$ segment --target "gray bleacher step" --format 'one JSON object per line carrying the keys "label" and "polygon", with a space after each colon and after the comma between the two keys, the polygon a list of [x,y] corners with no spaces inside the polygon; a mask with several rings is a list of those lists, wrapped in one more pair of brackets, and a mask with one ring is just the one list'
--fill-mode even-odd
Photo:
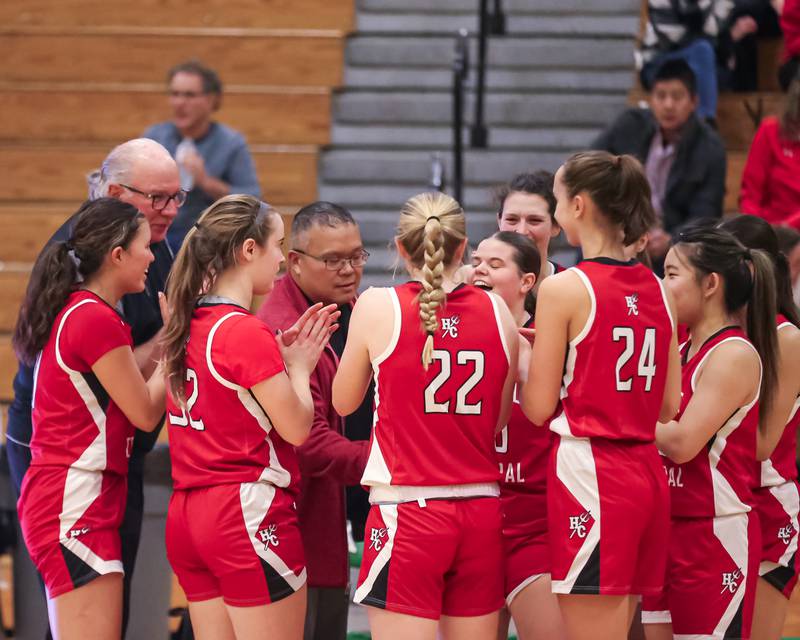
{"label": "gray bleacher step", "polygon": [[[504,11],[512,15],[531,13],[561,13],[600,14],[639,13],[641,0],[504,0],[502,4]],[[465,13],[477,10],[477,2],[473,0],[435,0],[435,4],[429,0],[358,0],[358,12],[427,12],[435,5],[436,12]]]}
{"label": "gray bleacher step", "polygon": [[[417,150],[334,150],[325,154],[320,161],[319,169],[326,182],[360,182],[380,184],[401,183],[412,183],[425,184],[430,178],[429,153]],[[486,151],[480,150],[468,150],[464,155],[464,177],[467,182],[478,184],[494,184],[504,182],[517,173],[532,168],[553,168],[566,159],[567,154],[563,152],[532,152],[525,150],[490,150]],[[452,179],[449,162],[445,161],[445,172],[446,180]]]}
{"label": "gray bleacher step", "polygon": [[[372,247],[383,248],[389,248],[398,222],[400,205],[396,208],[385,209],[367,208],[353,208],[351,212],[359,225],[364,243]],[[482,237],[496,227],[496,214],[492,211],[480,211],[478,212],[469,212],[467,216],[467,233],[469,237]]]}
{"label": "gray bleacher step", "polygon": [[[441,150],[445,159],[452,145],[452,131],[449,125],[430,126],[372,125],[358,125],[333,123],[330,142],[338,148],[417,148],[428,151]],[[598,132],[598,127],[506,127],[494,126],[489,129],[489,144],[492,149],[512,149],[516,148],[560,150],[568,151],[586,148],[596,136]],[[468,126],[463,139],[465,146],[469,145]]]}
{"label": "gray bleacher step", "polygon": [[[577,67],[598,69],[633,68],[632,34],[623,37],[601,38],[596,36],[568,38],[510,37],[489,39],[487,55],[493,67],[528,68],[554,67],[559,68],[573,68]],[[439,36],[421,37],[400,37],[357,35],[348,39],[345,56],[347,64],[365,66],[434,67],[449,66],[453,58],[454,39]],[[476,44],[472,38],[471,45],[474,52]]]}
{"label": "gray bleacher step", "polygon": [[[507,21],[507,35],[574,36],[572,35],[628,36],[637,30],[639,15],[596,15],[592,16],[564,14],[543,15],[539,14],[512,14]],[[441,13],[411,14],[404,12],[362,12],[357,17],[357,32],[365,34],[385,33],[396,34],[451,34],[463,27],[475,33],[478,29],[478,18],[475,8],[465,13]]]}
{"label": "gray bleacher step", "polygon": [[[489,64],[485,78],[487,90],[546,91],[608,91],[627,92],[633,84],[634,76],[630,66],[615,70],[546,69],[530,68],[515,69],[497,68]],[[427,67],[410,69],[394,67],[377,68],[373,67],[347,66],[345,70],[344,85],[350,89],[364,88],[397,90],[405,88],[411,90],[449,88],[452,84],[452,71],[445,60],[440,68]],[[467,77],[466,87],[474,87],[476,74],[473,70]]]}
{"label": "gray bleacher step", "polygon": [[[496,94],[487,94],[485,104],[486,122],[490,125],[496,124],[532,126],[538,124],[563,126],[580,125],[601,127],[611,121],[625,107],[625,95],[617,95],[555,94]],[[452,99],[448,92],[346,92],[335,97],[334,104],[334,120],[341,123],[434,124],[449,124],[452,120]],[[472,114],[472,96],[467,96],[465,114]]]}
{"label": "gray bleacher step", "polygon": [[[414,195],[430,189],[423,183],[411,183],[387,185],[382,183],[372,184],[321,182],[319,189],[320,199],[338,203],[351,210],[372,208],[398,211],[404,202]],[[468,216],[480,213],[491,213],[495,211],[493,185],[486,184],[465,183],[463,205]],[[506,180],[497,181],[498,185]],[[557,166],[549,168],[554,170]]]}

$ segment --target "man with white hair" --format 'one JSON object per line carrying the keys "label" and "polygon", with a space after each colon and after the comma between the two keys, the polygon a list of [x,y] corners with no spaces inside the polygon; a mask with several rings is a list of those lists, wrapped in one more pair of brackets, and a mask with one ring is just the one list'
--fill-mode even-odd
{"label": "man with white hair", "polygon": [[[132,329],[136,359],[146,379],[155,367],[159,335],[162,325],[157,293],[164,290],[166,279],[173,261],[173,256],[165,240],[168,229],[186,195],[180,188],[178,167],[165,148],[155,141],[147,139],[134,139],[121,144],[111,151],[98,170],[89,176],[89,198],[113,197],[133,205],[148,219],[151,231],[151,249],[155,258],[148,271],[145,292],[123,296],[120,310]],[[160,428],[148,434],[137,429],[129,463],[128,492],[125,516],[120,530],[124,575],[123,630],[126,626],[129,614],[130,586],[141,533],[143,513],[143,468],[145,455],[154,447]],[[23,478],[30,464],[31,406],[33,387],[33,370],[21,363],[14,381],[14,399],[8,411],[7,432],[7,447],[12,483],[18,498]],[[60,227],[48,242],[65,240],[70,237],[75,219],[74,215]]]}

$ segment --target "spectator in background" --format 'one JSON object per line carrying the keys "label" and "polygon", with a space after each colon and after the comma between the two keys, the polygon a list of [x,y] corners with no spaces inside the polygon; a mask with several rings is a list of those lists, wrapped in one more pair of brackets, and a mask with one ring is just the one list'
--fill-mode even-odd
{"label": "spectator in background", "polygon": [[646,90],[652,88],[657,70],[664,61],[678,58],[686,60],[696,75],[699,95],[698,114],[701,119],[712,119],[716,117],[718,90],[718,60],[725,66],[733,53],[733,45],[758,30],[757,22],[749,15],[741,15],[732,22],[733,0],[648,0],[648,20],[637,59],[641,69],[641,81]]}
{"label": "spectator in background", "polygon": [[[297,510],[308,570],[308,602],[304,640],[345,640],[347,632],[349,567],[346,524],[345,487],[358,485],[367,462],[369,438],[373,420],[373,395],[371,386],[359,409],[343,420],[331,404],[332,384],[347,337],[352,308],[368,254],[364,250],[358,226],[347,210],[333,203],[317,202],[302,208],[294,217],[291,232],[291,248],[288,253],[287,274],[279,278],[257,315],[275,330],[287,330],[313,303],[337,304],[341,312],[338,329],[332,336],[311,377],[311,389],[316,409],[309,438],[297,450],[301,479]],[[365,491],[358,489],[363,493],[364,508],[368,510]]]}
{"label": "spectator in background", "polygon": [[155,140],[164,146],[177,161],[181,171],[181,187],[188,192],[188,196],[168,234],[168,241],[174,252],[178,250],[188,230],[204,210],[220,197],[233,193],[249,194],[260,198],[261,193],[253,162],[244,138],[239,132],[212,120],[212,115],[220,108],[222,99],[222,84],[217,74],[211,69],[194,60],[174,66],[168,73],[169,103],[173,113],[172,121],[153,125],[144,132],[143,136]]}
{"label": "spectator in background", "polygon": [[782,88],[786,92],[791,81],[800,71],[800,0],[774,0],[780,15],[780,25],[784,38],[784,53],[783,62],[779,70],[779,81]]}
{"label": "spectator in background", "polygon": [[800,232],[790,227],[784,226],[776,226],[775,229],[778,239],[779,247],[780,251],[786,256],[789,266],[790,276],[795,303],[800,305]]}
{"label": "spectator in background", "polygon": [[773,224],[791,226],[800,230],[800,74],[790,84],[782,117],[771,116],[763,119],[753,140],[742,177],[739,208],[744,213],[758,216]]}
{"label": "spectator in background", "polygon": [[593,142],[592,147],[619,155],[631,153],[643,163],[652,191],[652,202],[661,226],[651,231],[648,249],[656,269],[668,251],[671,238],[687,222],[701,218],[717,218],[722,215],[725,186],[726,158],[724,146],[716,132],[696,116],[697,99],[695,74],[684,60],[674,59],[665,62],[654,72],[649,109],[631,108],[622,113],[614,123]]}

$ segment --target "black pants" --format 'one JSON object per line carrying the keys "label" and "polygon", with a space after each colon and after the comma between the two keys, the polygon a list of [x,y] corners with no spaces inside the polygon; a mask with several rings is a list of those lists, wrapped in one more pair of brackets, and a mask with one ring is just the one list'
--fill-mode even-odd
{"label": "black pants", "polygon": [[[123,605],[122,636],[124,636],[130,613],[130,602],[131,582],[140,540],[143,517],[143,464],[144,454],[134,453],[130,461],[128,480],[128,491],[126,508],[120,530],[122,561],[125,573],[123,583]],[[7,449],[10,472],[15,494],[18,498],[24,476],[30,466],[31,458],[30,448],[8,440]],[[52,640],[49,630],[45,639]]]}
{"label": "black pants", "polygon": [[349,594],[349,589],[339,588],[307,588],[307,608],[304,633],[304,640],[345,640],[347,635],[347,620],[350,601]]}

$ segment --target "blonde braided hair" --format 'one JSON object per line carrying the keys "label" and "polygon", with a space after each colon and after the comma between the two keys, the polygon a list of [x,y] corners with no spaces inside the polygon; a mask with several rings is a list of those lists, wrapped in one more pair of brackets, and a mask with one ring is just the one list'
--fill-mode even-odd
{"label": "blonde braided hair", "polygon": [[457,201],[442,192],[421,193],[406,202],[402,208],[398,228],[397,239],[408,254],[411,265],[422,270],[422,289],[418,298],[420,316],[423,328],[427,335],[421,358],[423,367],[426,371],[433,359],[434,335],[438,327],[437,309],[446,303],[446,294],[442,286],[445,267],[450,265],[454,259],[456,250],[466,237],[466,228],[464,212]]}

